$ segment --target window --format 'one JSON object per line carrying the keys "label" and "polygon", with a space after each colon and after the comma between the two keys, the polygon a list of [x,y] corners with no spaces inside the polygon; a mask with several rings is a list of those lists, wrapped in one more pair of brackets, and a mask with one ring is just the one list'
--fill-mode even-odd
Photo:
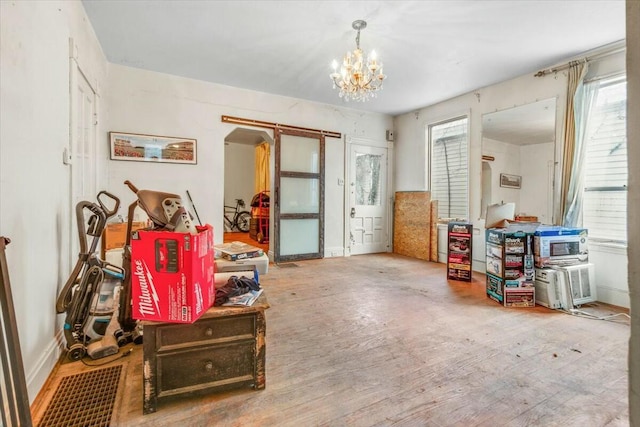
{"label": "window", "polygon": [[587,228],[591,239],[622,242],[626,242],[627,218],[627,150],[626,127],[626,77],[618,77],[613,79],[600,80],[587,84],[594,85],[594,99],[587,124],[584,176],[583,211],[583,226]]}
{"label": "window", "polygon": [[438,200],[438,218],[455,218],[464,219],[468,218],[468,118],[464,117],[428,126],[428,138],[430,150],[430,182],[431,200]]}
{"label": "window", "polygon": [[356,167],[355,196],[355,204],[359,206],[381,206],[380,192],[381,184],[381,165],[382,155],[360,153],[356,153],[356,157],[355,161]]}

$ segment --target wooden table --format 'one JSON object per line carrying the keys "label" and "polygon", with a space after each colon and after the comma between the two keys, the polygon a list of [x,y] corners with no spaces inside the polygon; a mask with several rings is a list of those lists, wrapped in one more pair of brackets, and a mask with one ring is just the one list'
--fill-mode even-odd
{"label": "wooden table", "polygon": [[212,307],[193,324],[180,324],[144,321],[143,326],[144,335],[143,346],[143,414],[156,412],[158,401],[173,396],[206,393],[244,386],[251,386],[255,389],[265,389],[265,358],[266,344],[265,340],[266,322],[264,312],[269,306],[264,292],[251,307]]}

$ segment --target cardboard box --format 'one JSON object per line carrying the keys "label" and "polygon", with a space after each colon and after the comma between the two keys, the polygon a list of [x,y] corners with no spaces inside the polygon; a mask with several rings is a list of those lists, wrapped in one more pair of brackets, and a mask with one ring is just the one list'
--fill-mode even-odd
{"label": "cardboard box", "polygon": [[535,272],[533,262],[533,235],[532,231],[516,231],[512,228],[508,229],[486,229],[486,272],[499,278],[505,280],[505,286],[509,287],[524,286],[526,283],[533,284],[535,277]]}
{"label": "cardboard box", "polygon": [[[120,249],[124,247],[126,240],[127,223],[123,222],[121,223],[111,223],[107,224],[103,232],[101,241],[102,257],[104,259],[107,251],[114,249]],[[132,222],[132,232],[146,227],[146,222]]]}
{"label": "cardboard box", "polygon": [[504,299],[504,283],[501,279],[490,274],[486,274],[486,293],[488,297],[492,299],[501,304],[503,303]]}
{"label": "cardboard box", "polygon": [[262,256],[258,257],[242,259],[242,260],[233,261],[223,258],[215,258],[216,272],[228,272],[250,270],[257,270],[260,275],[268,274],[269,258],[267,254],[263,254]]}
{"label": "cardboard box", "polygon": [[235,261],[263,256],[264,252],[262,249],[239,241],[224,243],[215,246],[216,257],[221,257],[231,261]]}
{"label": "cardboard box", "polygon": [[472,239],[473,227],[471,223],[455,222],[448,222],[447,244],[448,248],[447,253],[447,279],[470,281],[472,280]]}
{"label": "cardboard box", "polygon": [[133,233],[131,244],[131,257],[132,315],[133,319],[181,323],[192,323],[211,307],[215,300],[214,269],[214,248],[213,229],[210,224],[202,227],[197,226],[198,234],[140,230]]}
{"label": "cardboard box", "polygon": [[488,274],[486,276],[486,293],[488,297],[506,307],[531,307],[535,306],[535,287],[532,285],[524,285],[520,282],[507,280]]}
{"label": "cardboard box", "polygon": [[528,215],[519,214],[515,216],[514,220],[518,222],[538,222],[538,218],[539,217]]}
{"label": "cardboard box", "polygon": [[504,288],[504,307],[535,307],[535,287],[529,286],[530,287],[508,288]]}

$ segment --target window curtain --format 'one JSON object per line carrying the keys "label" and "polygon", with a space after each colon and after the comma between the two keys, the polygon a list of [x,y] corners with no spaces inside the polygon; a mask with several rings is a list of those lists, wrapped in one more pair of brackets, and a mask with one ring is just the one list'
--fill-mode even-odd
{"label": "window curtain", "polygon": [[270,191],[270,176],[269,172],[270,154],[270,147],[269,143],[265,141],[256,146],[255,151],[255,193],[266,192]]}
{"label": "window curtain", "polygon": [[561,200],[561,211],[562,225],[569,227],[576,227],[581,220],[583,170],[585,147],[583,142],[586,131],[587,116],[594,95],[585,94],[583,81],[588,69],[588,65],[585,61],[581,63],[573,61],[570,65],[568,72],[568,79],[566,109],[564,124],[562,177]]}

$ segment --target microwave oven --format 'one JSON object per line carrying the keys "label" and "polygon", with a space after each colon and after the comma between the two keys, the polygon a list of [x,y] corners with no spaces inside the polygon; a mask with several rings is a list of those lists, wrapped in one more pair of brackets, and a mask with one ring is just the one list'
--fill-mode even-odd
{"label": "microwave oven", "polygon": [[538,228],[534,234],[534,258],[536,267],[541,268],[547,266],[562,266],[588,262],[588,233],[586,229],[580,228],[571,228],[555,226],[544,226]]}

